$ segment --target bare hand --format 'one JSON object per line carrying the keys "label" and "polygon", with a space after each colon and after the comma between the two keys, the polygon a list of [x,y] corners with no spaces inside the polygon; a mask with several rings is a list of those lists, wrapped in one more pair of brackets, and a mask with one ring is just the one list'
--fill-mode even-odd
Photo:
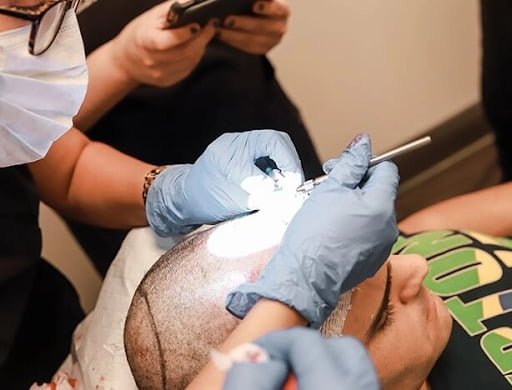
{"label": "bare hand", "polygon": [[275,46],[280,42],[287,29],[287,22],[290,15],[290,9],[286,0],[258,0],[253,6],[253,11],[256,15],[255,16],[239,15],[231,15],[226,18],[218,34],[220,40],[240,50],[253,54],[266,54]]}
{"label": "bare hand", "polygon": [[125,76],[139,83],[164,87],[173,85],[187,77],[199,63],[209,42],[216,33],[212,22],[201,29],[197,23],[175,29],[167,29],[167,14],[172,1],[167,1],[154,7],[131,21],[113,41],[114,51],[119,65]]}

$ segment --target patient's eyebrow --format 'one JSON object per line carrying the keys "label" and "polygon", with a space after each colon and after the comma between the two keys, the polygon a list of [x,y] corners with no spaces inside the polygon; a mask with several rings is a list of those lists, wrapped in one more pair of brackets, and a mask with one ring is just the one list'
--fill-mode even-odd
{"label": "patient's eyebrow", "polygon": [[379,308],[369,328],[366,333],[366,341],[370,340],[374,336],[378,329],[379,324],[381,323],[382,319],[388,308],[389,304],[389,299],[391,288],[391,264],[388,260],[387,265],[387,272],[385,288],[382,300]]}

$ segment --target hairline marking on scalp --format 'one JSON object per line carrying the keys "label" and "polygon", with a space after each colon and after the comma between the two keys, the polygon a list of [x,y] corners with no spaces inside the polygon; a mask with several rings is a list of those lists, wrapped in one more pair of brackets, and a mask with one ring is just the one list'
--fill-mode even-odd
{"label": "hairline marking on scalp", "polygon": [[166,367],[164,355],[161,343],[160,337],[154,318],[148,298],[146,292],[144,288],[142,288],[142,296],[147,306],[150,319],[150,323],[156,338],[159,356],[160,360],[161,378],[162,387],[164,390],[167,389],[167,384]]}

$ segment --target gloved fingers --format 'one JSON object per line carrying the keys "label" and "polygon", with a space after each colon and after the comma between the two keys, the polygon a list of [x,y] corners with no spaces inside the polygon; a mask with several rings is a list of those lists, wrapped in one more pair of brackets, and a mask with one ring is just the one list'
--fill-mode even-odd
{"label": "gloved fingers", "polygon": [[370,389],[368,390],[378,389],[378,383],[373,365],[363,345],[356,339],[349,337],[326,339],[321,336],[319,332],[308,328],[297,327],[291,329],[272,332],[258,339],[255,343],[264,348],[273,360],[283,361],[288,363],[291,370],[297,379],[299,390],[311,390],[319,388],[320,383],[322,388]]}
{"label": "gloved fingers", "polygon": [[[299,389],[310,390],[317,389],[320,382],[323,388],[362,389],[377,389],[378,387],[375,376],[372,363],[362,343],[354,338],[344,336],[332,339],[324,339],[318,333],[318,337],[306,336],[308,340],[306,344],[307,350],[301,346],[302,341],[298,340],[292,346],[289,357],[289,365],[296,376]],[[376,385],[368,387],[368,379]]]}
{"label": "gloved fingers", "polygon": [[334,179],[336,183],[337,183],[343,187],[354,189],[359,184],[364,177],[368,169],[369,161],[371,157],[371,141],[369,136],[363,133],[355,137],[354,139],[348,148],[344,150],[339,158],[328,160],[323,167],[329,178]]}
{"label": "gloved fingers", "polygon": [[204,216],[202,223],[215,223],[223,221],[256,209],[250,205],[255,202],[252,198],[253,196],[242,188],[236,182],[225,181],[220,185],[209,187],[209,200],[201,199],[202,194],[194,194],[196,207],[195,213]]}
{"label": "gloved fingers", "polygon": [[345,151],[349,150],[359,142],[363,138],[369,137],[370,147],[370,151],[371,149],[371,139],[370,139],[368,134],[364,133],[361,133],[356,135],[340,154],[339,157],[328,159],[323,165],[323,171],[328,175],[342,156]]}
{"label": "gloved fingers", "polygon": [[224,390],[237,390],[241,389],[248,390],[282,390],[285,381],[288,375],[287,363],[280,361],[274,360],[261,363],[253,363],[247,362],[234,364],[228,372],[226,378],[224,385]]}
{"label": "gloved fingers", "polygon": [[[213,173],[222,175],[229,181],[242,187],[247,193],[255,195],[266,194],[276,190],[275,181],[278,180],[278,189],[296,189],[303,181],[303,173],[297,152],[289,136],[285,133],[272,130],[255,130],[242,133],[227,133],[220,136],[208,146],[207,150],[198,160],[196,164],[207,165],[208,169],[217,168]],[[269,157],[276,165],[282,174],[275,170],[273,179],[256,166],[256,160],[261,157]]]}
{"label": "gloved fingers", "polygon": [[342,379],[338,373],[346,363],[348,355],[352,360],[352,353],[355,348],[362,348],[358,345],[354,346],[354,342],[350,339],[344,337],[336,340],[335,346],[341,349],[340,354],[333,354],[334,345],[331,346],[333,340],[324,339],[318,331],[316,334],[306,334],[302,335],[291,344],[288,357],[290,365],[295,373],[300,388],[313,388],[315,382],[318,382],[318,377],[323,377],[328,388],[338,382]]}
{"label": "gloved fingers", "polygon": [[371,196],[377,198],[374,200],[383,199],[390,199],[395,200],[399,183],[399,175],[397,166],[393,163],[389,161],[384,161],[371,168],[368,172],[365,182],[361,187],[361,189],[365,194],[365,196]]}
{"label": "gloved fingers", "polygon": [[[325,388],[334,388],[376,390],[380,388],[374,366],[369,356],[362,343],[356,339],[348,336],[342,337],[323,340],[325,349],[320,352],[325,357],[324,361],[317,360],[309,371],[304,371],[305,375],[301,375],[298,369],[297,379],[298,383],[300,389],[316,389],[320,380]],[[294,362],[292,361],[292,367],[295,368]]]}
{"label": "gloved fingers", "polygon": [[169,197],[168,207],[178,218],[182,225],[213,224],[242,214],[251,211],[249,207],[249,194],[236,183],[214,174],[209,175],[205,177],[200,171],[197,175],[197,172],[203,169],[194,165],[182,186],[184,189],[181,194],[173,197]]}
{"label": "gloved fingers", "polygon": [[325,340],[317,330],[304,327],[295,327],[289,329],[273,331],[257,339],[254,343],[266,350],[270,357],[279,360],[292,361],[293,356],[297,357],[297,363],[301,362],[303,357],[308,355],[311,350],[317,349]]}
{"label": "gloved fingers", "polygon": [[297,186],[302,182],[304,177],[300,159],[293,143],[287,133],[273,130],[256,130],[248,133],[248,141],[252,156],[254,160],[260,157],[269,156],[276,164],[286,177],[290,172],[299,179]]}

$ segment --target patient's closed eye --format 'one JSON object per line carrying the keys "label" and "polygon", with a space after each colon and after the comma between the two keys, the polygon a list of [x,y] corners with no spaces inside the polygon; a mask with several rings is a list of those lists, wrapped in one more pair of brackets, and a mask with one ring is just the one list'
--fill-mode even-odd
{"label": "patient's closed eye", "polygon": [[392,283],[392,270],[391,263],[388,263],[388,277],[386,281],[385,293],[384,296],[386,300],[385,306],[381,318],[377,327],[378,331],[382,331],[392,324],[393,322],[394,307],[391,302],[390,298],[390,294]]}
{"label": "patient's closed eye", "polygon": [[388,297],[388,302],[381,320],[377,327],[378,332],[379,331],[383,331],[393,323],[394,319],[393,315],[394,313],[394,307],[392,303],[390,303],[390,299]]}
{"label": "patient's closed eye", "polygon": [[377,332],[382,331],[393,323],[393,314],[394,308],[390,301],[390,296],[392,281],[391,274],[392,272],[391,263],[387,262],[386,266],[387,272],[385,288],[381,304],[373,321],[367,332],[367,339],[371,339]]}

